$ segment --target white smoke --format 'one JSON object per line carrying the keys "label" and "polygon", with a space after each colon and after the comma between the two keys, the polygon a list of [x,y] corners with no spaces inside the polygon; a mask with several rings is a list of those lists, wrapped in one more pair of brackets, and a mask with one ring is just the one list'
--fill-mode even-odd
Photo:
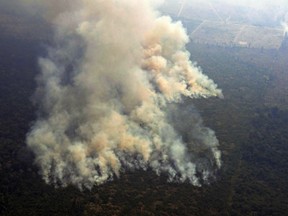
{"label": "white smoke", "polygon": [[286,36],[288,32],[288,24],[286,22],[282,22],[281,25],[283,29],[283,36]]}
{"label": "white smoke", "polygon": [[145,169],[150,168],[158,174],[163,173],[167,174],[170,181],[188,181],[197,186],[203,180],[208,180],[216,169],[221,166],[221,155],[218,149],[218,142],[213,131],[203,126],[201,119],[194,109],[182,103],[184,97],[194,98],[216,96],[222,96],[221,90],[189,60],[189,54],[185,47],[188,41],[188,37],[180,22],[175,23],[168,17],[163,17],[155,10],[156,4],[146,0],[139,1],[129,0],[88,0],[50,1],[42,1],[48,12],[45,16],[52,21],[55,28],[55,45],[49,49],[47,57],[40,59],[41,73],[38,79],[38,88],[35,97],[39,105],[39,116],[27,137],[27,142],[36,155],[36,162],[40,167],[44,180],[48,183],[64,186],[71,184],[88,188],[112,179],[126,169]]}

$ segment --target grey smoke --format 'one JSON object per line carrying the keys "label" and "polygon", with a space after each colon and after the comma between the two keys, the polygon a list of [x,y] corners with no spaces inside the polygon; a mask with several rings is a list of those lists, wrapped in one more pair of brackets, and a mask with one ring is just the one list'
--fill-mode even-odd
{"label": "grey smoke", "polygon": [[119,176],[127,169],[145,169],[150,168],[158,174],[166,173],[169,181],[182,182],[186,181],[198,186],[202,180],[207,181],[221,165],[221,154],[218,148],[218,141],[213,131],[203,125],[201,118],[191,105],[183,102],[183,98],[205,98],[213,96],[223,97],[220,89],[189,60],[190,56],[185,46],[188,42],[188,37],[180,22],[173,22],[169,17],[161,16],[157,10],[155,1],[114,0],[52,1],[47,0],[36,3],[47,10],[45,16],[55,27],[55,45],[49,48],[47,57],[39,59],[41,73],[38,78],[38,86],[35,98],[39,108],[39,116],[27,137],[27,144],[33,150],[44,180],[48,183],[64,186],[70,184],[90,188]]}

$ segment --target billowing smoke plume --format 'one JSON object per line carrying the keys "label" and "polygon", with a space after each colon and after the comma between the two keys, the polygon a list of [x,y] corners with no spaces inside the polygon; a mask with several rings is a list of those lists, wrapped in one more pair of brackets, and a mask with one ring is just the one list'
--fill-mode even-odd
{"label": "billowing smoke plume", "polygon": [[221,166],[218,142],[213,131],[203,126],[201,119],[193,107],[183,104],[183,97],[191,98],[221,96],[221,90],[189,60],[189,54],[185,48],[188,38],[180,22],[173,23],[169,17],[163,17],[153,9],[155,2],[144,0],[140,1],[130,0],[86,0],[48,1],[44,4],[48,12],[45,16],[52,20],[56,32],[54,46],[49,49],[47,57],[39,60],[42,72],[38,79],[38,88],[35,96],[39,106],[39,116],[27,137],[27,142],[36,155],[36,162],[40,167],[45,182],[63,186],[70,184],[88,188],[119,176],[126,169],[145,169],[150,168],[158,174],[165,173],[170,180],[179,182],[188,181],[197,186],[203,181],[208,180],[214,170]]}

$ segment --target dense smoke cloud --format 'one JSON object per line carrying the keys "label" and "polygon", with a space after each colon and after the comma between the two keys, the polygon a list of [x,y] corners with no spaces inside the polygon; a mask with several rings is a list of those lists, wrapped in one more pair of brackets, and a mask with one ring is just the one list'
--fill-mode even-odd
{"label": "dense smoke cloud", "polygon": [[175,23],[168,17],[163,17],[154,9],[157,5],[156,1],[112,0],[48,1],[41,4],[48,11],[45,15],[55,26],[55,45],[49,48],[47,57],[39,59],[41,74],[38,78],[38,87],[35,98],[39,106],[39,116],[27,137],[27,142],[36,155],[36,162],[40,167],[45,182],[63,186],[70,184],[88,188],[119,176],[126,169],[145,169],[150,168],[158,174],[163,173],[167,174],[170,181],[188,181],[195,185],[210,178],[214,170],[221,166],[221,154],[218,148],[218,142],[213,131],[203,126],[202,120],[193,107],[182,102],[184,97],[191,98],[222,96],[221,90],[189,60],[189,54],[185,48],[189,38],[179,21]]}

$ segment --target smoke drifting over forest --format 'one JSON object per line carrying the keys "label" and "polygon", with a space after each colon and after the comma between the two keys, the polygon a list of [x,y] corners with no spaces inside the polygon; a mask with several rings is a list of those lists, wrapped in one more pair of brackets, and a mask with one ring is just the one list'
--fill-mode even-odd
{"label": "smoke drifting over forest", "polygon": [[161,16],[156,9],[159,4],[148,0],[139,1],[131,0],[87,0],[53,1],[49,0],[36,3],[38,8],[47,12],[44,16],[55,28],[54,45],[49,48],[47,56],[39,59],[41,73],[38,78],[38,87],[34,96],[39,108],[38,117],[27,136],[27,143],[36,155],[36,162],[40,167],[44,180],[48,183],[64,186],[70,184],[88,188],[120,176],[123,171],[130,169],[145,169],[150,168],[158,174],[165,173],[170,181],[182,182],[188,181],[195,185],[208,180],[221,165],[221,154],[218,148],[218,141],[213,131],[203,125],[201,118],[190,103],[184,103],[183,98],[205,98],[213,96],[223,97],[220,89],[189,60],[189,54],[185,47],[188,41],[188,37],[180,22],[173,22],[169,17]]}
{"label": "smoke drifting over forest", "polygon": [[251,25],[273,27],[281,28],[281,23],[288,23],[288,1],[284,0],[276,0],[272,1],[268,0],[232,0],[234,1],[226,0],[166,0],[162,7],[162,10],[179,18],[179,17],[203,21],[207,20],[214,21],[218,21],[224,23],[236,23],[241,24],[243,23]]}

